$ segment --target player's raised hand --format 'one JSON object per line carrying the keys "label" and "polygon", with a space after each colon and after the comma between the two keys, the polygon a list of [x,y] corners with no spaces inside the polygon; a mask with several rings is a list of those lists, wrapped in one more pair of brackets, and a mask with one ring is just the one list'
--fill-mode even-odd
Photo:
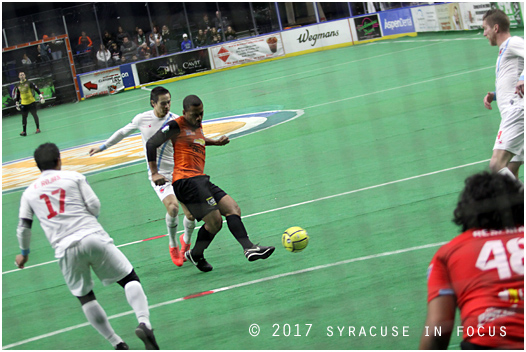
{"label": "player's raised hand", "polygon": [[89,152],[89,155],[92,156],[97,153],[101,152],[102,150],[101,151],[100,147],[92,147]]}
{"label": "player's raised hand", "polygon": [[494,93],[492,92],[488,92],[484,99],[484,105],[487,109],[492,110],[491,104],[494,99]]}
{"label": "player's raised hand", "polygon": [[522,98],[524,95],[524,80],[519,80],[516,85],[516,89],[515,93],[519,95]]}

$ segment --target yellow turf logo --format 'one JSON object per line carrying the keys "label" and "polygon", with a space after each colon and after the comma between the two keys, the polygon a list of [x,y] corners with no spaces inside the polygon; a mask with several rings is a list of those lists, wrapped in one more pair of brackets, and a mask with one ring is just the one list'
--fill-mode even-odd
{"label": "yellow turf logo", "polygon": [[[142,145],[141,136],[137,133],[124,139],[116,145],[102,152],[90,157],[88,153],[91,147],[100,145],[104,141],[99,141],[92,144],[61,150],[61,156],[64,170],[77,171],[84,174],[99,172],[112,168],[145,162],[145,156]],[[233,139],[263,130],[291,120],[302,115],[303,110],[281,110],[239,115],[203,121],[203,134],[209,138],[217,138],[225,134]],[[7,162],[2,165],[2,192],[9,192],[25,188],[41,174],[33,158],[29,158]],[[204,145],[204,140],[194,140],[199,141]]]}

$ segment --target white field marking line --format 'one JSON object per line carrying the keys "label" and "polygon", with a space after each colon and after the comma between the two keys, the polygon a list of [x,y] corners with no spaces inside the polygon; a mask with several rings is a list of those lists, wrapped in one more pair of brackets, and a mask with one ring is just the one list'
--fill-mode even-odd
{"label": "white field marking line", "polygon": [[142,90],[150,91],[150,92],[154,89],[152,89],[145,87],[141,87]]}
{"label": "white field marking line", "polygon": [[[404,253],[440,246],[448,242],[444,242],[440,242],[391,251],[369,255],[361,257],[349,259],[333,263],[315,266],[310,268],[295,271],[276,275],[241,283],[205,291],[202,292],[216,293],[260,283],[273,280],[314,271],[352,263]],[[7,349],[56,335],[90,325],[89,323],[83,323],[66,328],[10,344],[2,347],[2,349]],[[149,306],[149,309],[152,309],[180,302],[184,301],[186,296],[172,300],[155,304]],[[107,319],[113,319],[133,314],[135,312],[131,310],[111,316]]]}
{"label": "white field marking line", "polygon": [[[316,202],[334,198],[351,194],[369,190],[385,186],[403,182],[440,173],[471,166],[489,161],[491,159],[487,159],[475,162],[427,173],[402,179],[397,180],[375,185],[359,189],[332,195],[298,203],[265,211],[242,216],[243,219],[274,212],[299,206]],[[23,269],[16,269],[3,272],[2,275],[36,267],[52,263],[59,261],[57,260],[47,262],[26,267]],[[136,241],[119,245],[116,247],[122,247],[147,241],[141,240]],[[185,231],[182,230],[177,233],[181,233]],[[196,227],[197,229],[201,227]]]}
{"label": "white field marking line", "polygon": [[353,96],[346,98],[330,102],[327,102],[303,108],[301,109],[303,110],[341,102],[343,101],[355,99],[367,96],[386,92],[399,89],[431,82],[444,79],[475,72],[489,69],[495,66],[490,66],[477,69],[449,75],[422,81],[409,84],[401,86],[394,87],[378,91],[367,93],[361,95]]}

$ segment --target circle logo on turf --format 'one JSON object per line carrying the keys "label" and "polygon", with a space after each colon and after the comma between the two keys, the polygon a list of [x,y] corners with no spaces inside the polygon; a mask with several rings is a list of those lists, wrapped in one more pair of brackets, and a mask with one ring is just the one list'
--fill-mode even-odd
{"label": "circle logo on turf", "polygon": [[[91,147],[101,145],[103,141],[96,142],[67,149],[61,150],[61,157],[63,164],[63,170],[77,171],[84,174],[94,173],[140,163],[146,163],[140,133],[136,133],[124,139],[116,145],[103,152],[90,157],[88,152]],[[216,118],[203,121],[203,132],[207,138],[217,138],[226,134],[230,139],[234,139],[267,129],[294,119],[304,114],[303,110],[275,110]],[[41,174],[32,157],[7,162],[2,164],[2,193],[15,191],[26,187]]]}

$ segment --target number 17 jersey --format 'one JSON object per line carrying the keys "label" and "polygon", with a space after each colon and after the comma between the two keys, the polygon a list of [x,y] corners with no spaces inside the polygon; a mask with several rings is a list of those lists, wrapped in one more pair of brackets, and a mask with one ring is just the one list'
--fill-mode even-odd
{"label": "number 17 jersey", "polygon": [[523,349],[524,343],[524,226],[503,230],[468,230],[440,248],[432,259],[428,272],[428,302],[441,295],[455,295],[459,309],[464,340],[474,344],[491,347]]}

